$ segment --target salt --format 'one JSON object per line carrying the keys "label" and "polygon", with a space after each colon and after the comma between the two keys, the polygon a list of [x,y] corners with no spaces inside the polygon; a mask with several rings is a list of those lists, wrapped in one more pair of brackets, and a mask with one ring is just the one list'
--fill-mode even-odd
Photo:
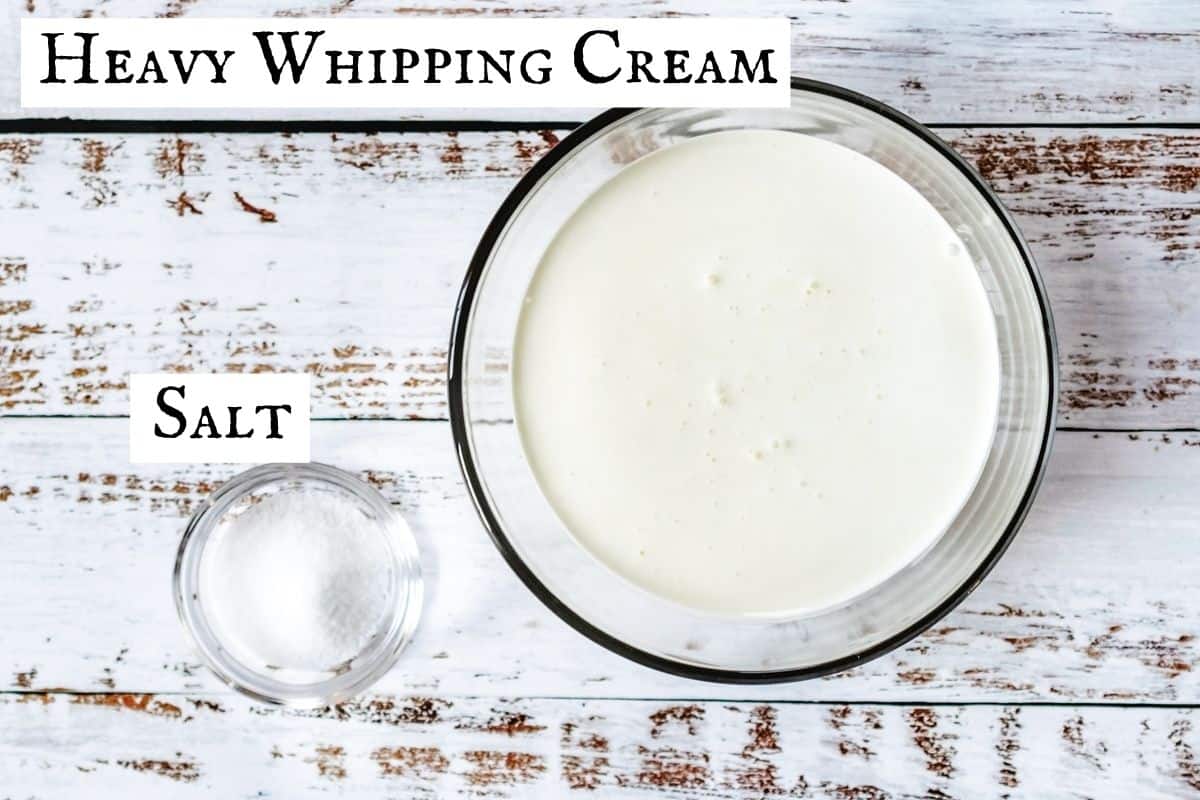
{"label": "salt", "polygon": [[381,632],[390,599],[390,552],[382,529],[349,498],[330,492],[286,491],[267,496],[236,516],[228,515],[221,521],[204,553],[200,578],[201,598],[217,635],[238,660],[289,670],[318,671],[332,670],[363,651],[374,635]]}

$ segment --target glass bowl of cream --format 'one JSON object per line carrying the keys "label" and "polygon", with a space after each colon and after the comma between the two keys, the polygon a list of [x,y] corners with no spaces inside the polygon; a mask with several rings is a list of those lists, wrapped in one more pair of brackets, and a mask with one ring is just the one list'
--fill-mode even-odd
{"label": "glass bowl of cream", "polygon": [[214,492],[194,513],[180,543],[174,574],[175,600],[179,616],[207,666],[228,685],[259,701],[295,707],[317,707],[339,702],[362,692],[390,669],[414,634],[422,603],[422,579],[415,541],[407,525],[375,488],[350,474],[324,464],[264,464],[236,475]]}
{"label": "glass bowl of cream", "polygon": [[1053,435],[1057,362],[1050,306],[1034,261],[1013,221],[984,181],[934,133],[876,101],[828,84],[794,80],[790,109],[614,109],[576,130],[533,167],[504,202],[482,238],[462,287],[450,347],[450,415],[462,471],[483,523],[508,564],[548,607],[587,637],[641,664],[690,678],[745,683],[797,680],[845,670],[907,642],[951,610],[982,580],[1014,537],[1036,494]]}

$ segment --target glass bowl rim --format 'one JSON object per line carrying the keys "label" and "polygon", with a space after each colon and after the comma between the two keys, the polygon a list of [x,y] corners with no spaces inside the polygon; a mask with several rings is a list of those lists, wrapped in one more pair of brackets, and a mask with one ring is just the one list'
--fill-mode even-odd
{"label": "glass bowl rim", "polygon": [[919,619],[876,644],[848,655],[805,667],[770,670],[723,669],[686,663],[636,647],[588,622],[550,591],[517,552],[490,504],[472,452],[464,382],[468,335],[477,293],[485,269],[500,238],[528,195],[536,189],[548,172],[596,134],[646,108],[610,108],[571,131],[529,169],[502,202],[483,233],[471,259],[456,304],[448,351],[447,375],[449,415],[456,454],[468,492],[487,533],[510,568],[545,606],[579,633],[608,650],[645,667],[675,676],[717,683],[752,685],[806,680],[848,670],[898,648],[924,632],[952,611],[979,585],[1003,555],[1023,524],[1043,479],[1054,436],[1059,375],[1057,345],[1050,302],[1034,258],[1017,225],[992,188],[964,158],[924,125],[881,101],[834,84],[792,76],[790,90],[820,94],[864,108],[914,134],[959,171],[986,202],[1017,249],[1035,295],[1041,317],[1047,367],[1049,393],[1038,456],[1019,503],[994,546],[970,574],[949,596]]}
{"label": "glass bowl rim", "polygon": [[[254,700],[272,705],[301,709],[317,708],[349,699],[373,685],[392,668],[415,635],[423,607],[424,582],[416,540],[407,524],[376,488],[350,472],[321,462],[287,463],[263,463],[236,473],[205,498],[192,513],[179,543],[173,570],[173,592],[177,615],[189,638],[208,670],[229,687]],[[257,485],[294,478],[331,485],[349,493],[378,511],[386,511],[386,521],[396,568],[406,572],[407,594],[394,640],[380,642],[377,659],[359,677],[336,692],[277,695],[241,680],[230,671],[211,645],[200,636],[193,621],[195,601],[186,596],[197,589],[185,576],[185,563],[193,556],[190,552],[203,526],[210,525],[210,514],[226,497],[241,495]],[[299,687],[318,689],[322,682]]]}

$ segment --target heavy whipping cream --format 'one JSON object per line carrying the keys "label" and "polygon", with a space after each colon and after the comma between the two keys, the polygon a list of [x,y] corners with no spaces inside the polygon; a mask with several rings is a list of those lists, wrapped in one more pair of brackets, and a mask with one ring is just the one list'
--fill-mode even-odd
{"label": "heavy whipping cream", "polygon": [[917,557],[949,526],[976,483],[990,446],[996,419],[1000,369],[994,322],[983,286],[960,238],[928,202],[893,172],[848,148],[804,135],[771,130],[709,134],[656,152],[627,167],[586,201],[556,235],[530,284],[516,337],[513,370],[517,423],[528,460],[546,497],[577,541],[608,567],[651,592],[690,606],[726,614],[769,614],[810,611],[837,604],[873,587]]}

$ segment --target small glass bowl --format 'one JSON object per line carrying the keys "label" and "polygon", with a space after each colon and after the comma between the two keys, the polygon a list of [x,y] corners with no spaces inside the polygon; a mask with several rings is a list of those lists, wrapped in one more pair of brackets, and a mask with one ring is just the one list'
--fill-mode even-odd
{"label": "small glass bowl", "polygon": [[[208,667],[229,686],[258,701],[292,707],[318,707],[343,701],[361,692],[385,674],[393,665],[414,634],[422,605],[423,587],[416,543],[407,525],[376,489],[354,476],[325,464],[268,464],[249,469],[228,480],[196,509],[182,537],[174,569],[174,590],[177,612]],[[380,626],[364,650],[347,661],[324,671],[285,669],[248,658],[221,641],[220,630],[209,622],[201,580],[201,570],[207,546],[223,520],[279,492],[332,493],[357,505],[366,519],[377,527],[391,555],[390,582],[390,606]]]}
{"label": "small glass bowl", "polygon": [[[1045,468],[1054,429],[1057,376],[1056,344],[1049,302],[1034,260],[1011,217],[986,182],[938,136],[904,115],[872,99],[830,84],[793,78],[791,107],[779,109],[612,109],[576,129],[533,166],[499,208],[477,248],[461,290],[449,351],[449,405],[452,429],[465,482],[486,529],[508,564],[539,599],[579,632],[624,657],[662,671],[691,678],[732,683],[763,683],[807,679],[852,668],[904,644],[943,617],[976,587],[1012,541],[1031,506]],[[952,524],[925,553],[873,589],[837,606],[808,614],[731,618],[686,608],[646,591],[611,570],[576,543],[540,490],[514,425],[511,360],[514,335],[529,283],[554,235],[587,198],[629,164],[655,151],[710,133],[745,129],[793,131],[840,144],[872,159],[904,179],[927,199],[961,238],[974,262],[994,313],[1001,359],[1001,395],[992,447],[977,486]],[[613,257],[620,257],[621,231],[613,231]],[[736,202],[736,198],[712,197],[714,203]]]}

